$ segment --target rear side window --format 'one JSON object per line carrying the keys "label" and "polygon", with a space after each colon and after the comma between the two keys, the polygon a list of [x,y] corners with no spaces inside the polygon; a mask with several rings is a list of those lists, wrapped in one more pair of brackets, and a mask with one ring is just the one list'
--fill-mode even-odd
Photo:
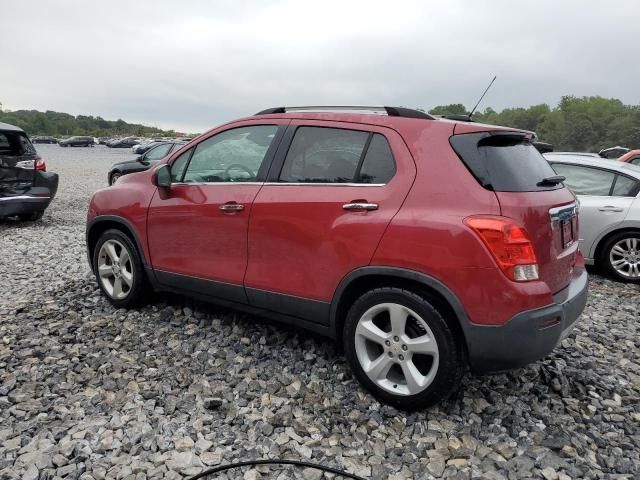
{"label": "rear side window", "polygon": [[280,182],[301,183],[385,183],[392,178],[396,170],[392,153],[389,144],[383,135],[367,132],[344,129],[321,127],[299,127],[296,132],[286,157],[280,176]]}
{"label": "rear side window", "polygon": [[574,191],[577,195],[604,196],[610,196],[616,175],[612,172],[600,169],[576,165],[554,163],[553,168],[558,174],[564,176],[566,179],[564,183]]}
{"label": "rear side window", "polygon": [[161,144],[149,150],[148,153],[144,156],[145,160],[150,161],[157,161],[165,157],[169,152],[172,146],[171,144]]}
{"label": "rear side window", "polygon": [[463,134],[451,137],[450,142],[454,150],[473,175],[484,188],[495,191],[508,192],[524,192],[550,190],[562,188],[562,184],[550,185],[542,185],[538,184],[544,179],[556,175],[553,169],[536,148],[523,135],[504,133],[494,134],[487,132]]}
{"label": "rear side window", "polygon": [[392,152],[389,143],[383,135],[378,134],[374,134],[372,138],[363,161],[362,166],[358,180],[359,183],[365,183],[380,184],[387,183],[394,176],[396,169]]}
{"label": "rear side window", "polygon": [[621,175],[617,175],[612,194],[613,196],[634,197],[638,194],[639,186],[639,182],[631,178]]}

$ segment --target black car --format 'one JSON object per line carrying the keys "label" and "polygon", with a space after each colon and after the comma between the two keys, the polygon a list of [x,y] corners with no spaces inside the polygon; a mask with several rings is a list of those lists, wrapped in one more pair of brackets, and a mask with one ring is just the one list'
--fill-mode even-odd
{"label": "black car", "polygon": [[132,147],[141,143],[141,139],[134,137],[126,137],[128,138],[116,139],[106,143],[107,146],[113,148],[128,148]]}
{"label": "black car", "polygon": [[39,220],[55,195],[58,187],[58,174],[47,172],[45,161],[39,156],[25,132],[18,127],[0,122],[0,218],[16,216],[23,220]]}
{"label": "black car", "polygon": [[37,143],[48,144],[57,144],[58,142],[59,141],[55,138],[51,136],[36,136],[31,139],[31,140],[33,144],[39,144]]}
{"label": "black car", "polygon": [[158,161],[165,157],[170,153],[185,144],[185,142],[164,142],[156,145],[144,154],[131,161],[122,162],[114,164],[108,174],[108,184],[113,185],[120,176],[132,173],[143,171],[148,169]]}
{"label": "black car", "polygon": [[58,142],[61,147],[87,147],[94,146],[95,144],[94,138],[90,136],[74,136],[67,139],[61,140]]}

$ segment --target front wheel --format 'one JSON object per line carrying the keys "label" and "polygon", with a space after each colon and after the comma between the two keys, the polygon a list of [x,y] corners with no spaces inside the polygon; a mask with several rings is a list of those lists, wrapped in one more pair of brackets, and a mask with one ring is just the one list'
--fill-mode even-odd
{"label": "front wheel", "polygon": [[425,407],[445,399],[459,386],[466,367],[463,349],[451,328],[436,309],[424,298],[410,291],[387,286],[367,292],[353,304],[346,318],[343,338],[346,357],[357,379],[367,389],[379,400],[405,410],[412,410]]}
{"label": "front wheel", "polygon": [[620,281],[634,283],[640,283],[640,232],[623,232],[612,236],[604,245],[602,249],[599,263],[610,277]]}
{"label": "front wheel", "polygon": [[100,237],[96,245],[93,256],[93,266],[97,281],[102,292],[113,305],[119,308],[128,308],[136,306],[144,302],[148,290],[145,273],[139,252],[129,237],[119,230],[112,229],[104,232]]}

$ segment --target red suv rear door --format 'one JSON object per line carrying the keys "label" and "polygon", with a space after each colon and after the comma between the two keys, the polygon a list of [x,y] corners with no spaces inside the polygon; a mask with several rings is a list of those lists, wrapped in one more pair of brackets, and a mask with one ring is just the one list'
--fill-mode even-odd
{"label": "red suv rear door", "polygon": [[152,264],[159,282],[172,287],[246,303],[246,297],[242,284],[247,262],[247,239],[248,221],[254,199],[263,184],[271,159],[288,120],[250,121],[223,127],[171,161],[172,184],[170,188],[156,191],[149,208],[147,224],[149,249]]}
{"label": "red suv rear door", "polygon": [[252,208],[249,230],[249,257],[245,285],[250,304],[296,316],[310,318],[320,322],[328,322],[328,305],[340,280],[353,269],[368,265],[388,224],[400,207],[415,178],[415,164],[400,135],[390,128],[339,122],[293,120],[287,131],[272,165],[268,180],[258,194]]}

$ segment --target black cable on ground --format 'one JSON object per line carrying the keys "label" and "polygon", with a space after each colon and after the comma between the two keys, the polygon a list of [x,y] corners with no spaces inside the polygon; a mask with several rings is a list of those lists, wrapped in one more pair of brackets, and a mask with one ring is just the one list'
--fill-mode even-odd
{"label": "black cable on ground", "polygon": [[246,461],[215,467],[200,473],[190,478],[189,480],[195,480],[206,477],[206,476],[232,469],[246,466],[267,465],[273,464],[282,465],[291,465],[295,466],[315,469],[349,478],[355,480],[367,480],[362,477],[330,467],[325,466],[302,461],[291,460],[264,459],[266,460],[258,460]]}

